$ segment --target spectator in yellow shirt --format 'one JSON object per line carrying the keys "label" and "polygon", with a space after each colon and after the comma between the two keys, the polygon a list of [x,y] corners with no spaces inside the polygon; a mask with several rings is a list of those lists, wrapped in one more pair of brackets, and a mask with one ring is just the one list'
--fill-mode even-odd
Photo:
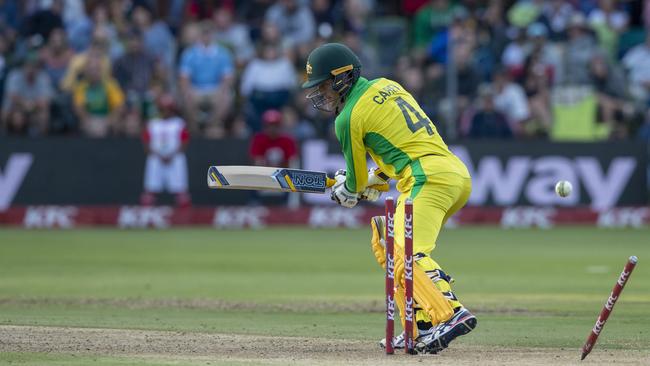
{"label": "spectator in yellow shirt", "polygon": [[80,122],[81,131],[86,135],[92,137],[105,137],[111,132],[116,133],[120,131],[119,118],[124,102],[124,95],[117,82],[111,77],[102,77],[102,63],[100,58],[88,58],[83,77],[75,86],[73,95],[75,110]]}

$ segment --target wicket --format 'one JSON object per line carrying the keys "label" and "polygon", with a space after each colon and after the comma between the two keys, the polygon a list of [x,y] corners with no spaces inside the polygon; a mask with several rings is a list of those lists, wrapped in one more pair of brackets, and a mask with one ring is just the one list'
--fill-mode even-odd
{"label": "wicket", "polygon": [[602,310],[583,347],[582,351],[581,360],[584,360],[586,356],[590,353],[598,338],[612,310],[632,272],[635,267],[638,260],[636,256],[631,256],[626,264],[615,285]]}
{"label": "wicket", "polygon": [[[386,216],[385,237],[386,272],[385,279],[386,305],[386,354],[394,354],[394,349],[393,341],[394,333],[395,295],[395,273],[394,228],[395,204],[393,197],[387,197],[385,201],[385,218]],[[413,281],[413,204],[411,199],[407,199],[404,204],[404,274],[405,296],[404,312],[405,316],[404,332],[405,334],[405,352],[408,354],[414,354],[413,324],[414,320]]]}

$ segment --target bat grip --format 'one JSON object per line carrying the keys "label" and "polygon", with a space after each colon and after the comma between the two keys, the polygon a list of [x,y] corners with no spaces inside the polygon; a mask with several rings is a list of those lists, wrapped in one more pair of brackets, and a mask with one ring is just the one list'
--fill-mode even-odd
{"label": "bat grip", "polygon": [[[383,183],[385,184],[381,184],[369,186],[369,188],[372,188],[377,190],[381,192],[387,192],[391,189],[388,183]],[[336,185],[336,180],[332,178],[327,177],[327,179],[326,184],[328,188],[331,188],[335,183]]]}

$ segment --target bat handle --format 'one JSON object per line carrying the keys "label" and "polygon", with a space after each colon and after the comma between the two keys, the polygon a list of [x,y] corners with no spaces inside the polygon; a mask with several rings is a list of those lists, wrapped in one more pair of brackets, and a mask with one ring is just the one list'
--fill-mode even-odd
{"label": "bat handle", "polygon": [[[370,187],[382,192],[387,192],[391,189],[388,183],[383,183],[385,184],[374,185],[370,186]],[[330,188],[335,184],[336,184],[336,180],[332,178],[327,177],[326,185],[329,189]]]}
{"label": "bat handle", "polygon": [[327,188],[331,188],[335,183],[336,185],[336,180],[332,178],[327,177],[326,184]]}

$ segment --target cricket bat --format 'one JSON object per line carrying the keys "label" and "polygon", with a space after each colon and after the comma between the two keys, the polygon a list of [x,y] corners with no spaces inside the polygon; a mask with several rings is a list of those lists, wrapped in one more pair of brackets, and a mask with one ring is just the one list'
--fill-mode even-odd
{"label": "cricket bat", "polygon": [[[325,172],[285,168],[254,166],[210,166],[208,170],[207,179],[208,188],[219,189],[258,190],[287,192],[324,193],[336,183],[335,179],[328,177]],[[376,185],[372,188],[385,192],[389,190],[389,185],[387,184]]]}

